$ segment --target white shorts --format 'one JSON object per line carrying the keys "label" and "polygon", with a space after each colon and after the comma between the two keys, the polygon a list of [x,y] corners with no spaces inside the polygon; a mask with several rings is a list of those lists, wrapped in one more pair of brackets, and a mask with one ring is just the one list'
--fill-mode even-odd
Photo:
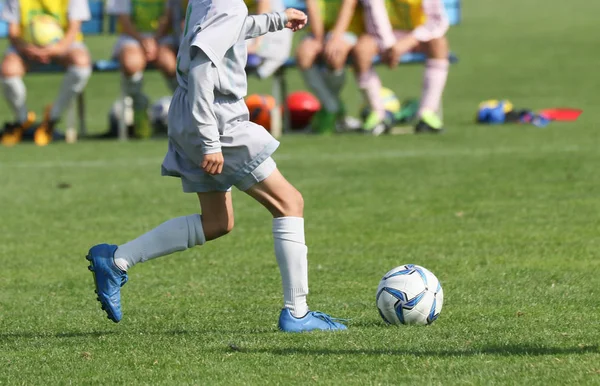
{"label": "white shorts", "polygon": [[[115,59],[119,58],[120,54],[124,47],[128,45],[132,45],[138,47],[141,45],[135,38],[127,35],[120,35],[113,49],[112,57]],[[158,44],[161,46],[168,46],[174,50],[177,49],[175,36],[166,36],[159,39]],[[151,33],[145,33],[141,35],[145,38],[152,38],[154,35]]]}

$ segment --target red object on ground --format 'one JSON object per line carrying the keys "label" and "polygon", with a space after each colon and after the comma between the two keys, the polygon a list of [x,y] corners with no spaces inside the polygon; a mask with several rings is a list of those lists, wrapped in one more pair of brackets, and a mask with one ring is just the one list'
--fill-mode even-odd
{"label": "red object on ground", "polygon": [[269,132],[271,128],[271,110],[275,108],[276,104],[275,98],[269,95],[252,94],[245,98],[245,102],[248,108],[250,117],[250,121],[262,126]]}
{"label": "red object on ground", "polygon": [[576,121],[581,114],[582,114],[583,110],[579,109],[569,108],[550,108],[548,109],[544,109],[539,112],[539,114],[553,121],[563,121],[567,122],[572,121]]}
{"label": "red object on ground", "polygon": [[290,114],[291,128],[295,130],[303,129],[308,126],[313,116],[321,107],[319,100],[312,94],[306,91],[298,91],[290,94],[287,98],[286,102]]}

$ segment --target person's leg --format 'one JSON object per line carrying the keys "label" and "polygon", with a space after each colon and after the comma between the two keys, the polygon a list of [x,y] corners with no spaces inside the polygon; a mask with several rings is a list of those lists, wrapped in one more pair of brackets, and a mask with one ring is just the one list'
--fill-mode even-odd
{"label": "person's leg", "polygon": [[121,320],[122,316],[120,304],[120,288],[127,280],[127,271],[136,264],[187,249],[225,235],[233,229],[233,210],[230,192],[207,192],[198,194],[202,215],[196,214],[171,219],[137,238],[120,246],[104,244],[97,245],[90,249],[87,258],[91,262],[90,269],[94,274],[99,299],[110,320],[117,322]]}
{"label": "person's leg", "polygon": [[159,44],[158,50],[157,59],[155,63],[156,67],[160,70],[163,75],[164,76],[168,86],[172,92],[177,88],[178,84],[176,77],[176,57],[175,52],[172,45],[166,44]]}
{"label": "person's leg", "polygon": [[371,112],[365,119],[363,128],[368,131],[372,131],[383,122],[385,115],[385,109],[381,94],[382,85],[380,79],[373,66],[373,60],[378,52],[378,47],[376,39],[372,35],[364,34],[359,39],[353,50],[353,58],[355,74],[357,78],[359,88],[363,94],[365,100],[366,100]]}
{"label": "person's leg", "polygon": [[123,95],[132,99],[134,111],[134,125],[136,137],[147,138],[152,135],[152,130],[147,112],[148,106],[148,101],[143,92],[143,75],[147,64],[144,52],[142,48],[137,41],[123,36],[119,46],[118,55],[121,66],[122,78],[121,84]]}
{"label": "person's leg", "polygon": [[337,322],[327,315],[317,312],[310,312],[307,305],[308,283],[308,276],[307,247],[305,243],[303,210],[304,206],[303,198],[299,191],[289,183],[277,169],[273,160],[269,158],[252,173],[252,177],[258,182],[248,187],[246,182],[236,185],[264,206],[273,215],[273,225],[274,249],[282,280],[284,299],[284,308],[280,316],[279,329],[286,331],[309,331],[314,329],[327,330],[337,330],[346,329],[343,325]]}
{"label": "person's leg", "polygon": [[442,97],[445,87],[449,70],[449,62],[448,57],[449,53],[448,42],[445,36],[441,38],[433,39],[425,44],[428,57],[425,68],[423,80],[423,86],[421,102],[418,113],[421,123],[418,125],[419,131],[432,131],[432,129],[438,132],[442,129],[442,122],[438,113],[440,109]]}
{"label": "person's leg", "polygon": [[54,59],[66,68],[66,72],[57,97],[54,102],[51,108],[47,109],[46,114],[42,123],[36,130],[34,138],[35,143],[39,146],[44,146],[51,142],[55,125],[76,95],[82,92],[85,87],[92,72],[90,55],[86,48],[81,44],[77,44],[63,57]]}

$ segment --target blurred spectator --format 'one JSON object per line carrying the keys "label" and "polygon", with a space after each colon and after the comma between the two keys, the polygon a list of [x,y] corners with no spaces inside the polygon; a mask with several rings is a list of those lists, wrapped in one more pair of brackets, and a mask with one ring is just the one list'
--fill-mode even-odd
{"label": "blurred spectator", "polygon": [[449,55],[448,42],[445,35],[449,27],[449,23],[442,0],[363,0],[365,12],[365,22],[368,34],[363,34],[359,39],[353,53],[359,86],[370,106],[371,113],[365,120],[364,129],[375,134],[383,132],[383,128],[391,123],[385,121],[386,114],[380,94],[382,86],[379,78],[372,66],[373,59],[380,51],[383,55],[383,59],[392,69],[396,66],[401,56],[409,51],[418,51],[426,53],[428,57],[425,68],[423,83],[422,97],[418,113],[417,133],[438,133],[442,131],[443,125],[439,111],[449,69]]}
{"label": "blurred spectator", "polygon": [[121,65],[123,94],[132,98],[134,111],[134,125],[135,135],[140,138],[146,138],[152,136],[152,129],[147,112],[149,102],[142,91],[144,71],[148,63],[152,63],[162,72],[166,79],[169,87],[173,90],[177,87],[176,72],[176,40],[170,30],[171,22],[167,16],[171,14],[170,7],[175,2],[163,0],[108,0],[107,7],[108,14],[118,15],[118,30],[121,34],[114,48],[113,56],[119,60]]}
{"label": "blurred spectator", "polygon": [[[34,139],[36,144],[42,146],[47,145],[52,139],[55,126],[75,95],[83,91],[91,74],[90,56],[83,42],[81,31],[82,21],[89,20],[90,12],[87,0],[51,1],[29,1],[7,0],[3,9],[2,18],[9,23],[9,34],[10,46],[6,52],[2,64],[2,85],[5,98],[15,114],[15,123],[7,124],[1,140],[2,144],[10,146],[20,142],[24,132],[35,122],[36,114],[27,110],[26,103],[26,89],[22,77],[33,66],[56,63],[66,67],[66,73],[54,103],[46,109],[42,123],[35,131]],[[44,46],[34,45],[31,39],[30,29],[39,16],[51,17],[58,23],[64,32],[57,42]]]}
{"label": "blurred spectator", "polygon": [[[248,51],[248,63],[249,67],[256,67],[256,74],[261,78],[265,78],[271,75],[286,62],[289,57],[292,45],[293,32],[289,29],[285,29],[277,32],[267,34],[247,41]],[[283,0],[245,0],[250,15],[255,14],[260,14],[272,12],[281,12],[285,10],[285,6]]]}
{"label": "blurred spectator", "polygon": [[[340,93],[345,81],[345,68],[347,57],[357,40],[357,36],[363,32],[363,19],[359,8],[356,13],[357,0],[306,0],[311,34],[302,41],[297,50],[297,61],[305,81],[308,86],[320,100],[322,108],[314,117],[312,123],[313,130],[319,133],[326,133],[333,132],[338,124],[343,121],[345,114],[345,109],[340,99]],[[318,61],[321,66],[315,66]]]}

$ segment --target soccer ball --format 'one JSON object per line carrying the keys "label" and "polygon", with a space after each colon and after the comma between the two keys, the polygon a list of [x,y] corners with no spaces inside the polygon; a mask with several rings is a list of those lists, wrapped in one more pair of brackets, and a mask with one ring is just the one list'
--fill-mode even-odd
{"label": "soccer ball", "polygon": [[171,96],[166,96],[157,100],[151,107],[149,115],[150,115],[150,121],[155,133],[166,133],[168,130],[168,114],[170,105],[172,98]]}
{"label": "soccer ball", "polygon": [[57,19],[49,15],[40,15],[33,17],[29,25],[28,32],[28,40],[38,46],[42,47],[58,43],[64,36],[64,32]]}
{"label": "soccer ball", "polygon": [[433,323],[438,317],[441,311],[443,303],[443,290],[436,276],[428,270],[418,265],[409,264],[397,267],[386,273],[380,282],[376,296],[377,307],[381,316],[386,323],[397,325],[403,324],[426,325]]}
{"label": "soccer ball", "polygon": [[245,102],[249,111],[249,117],[251,121],[263,127],[269,132],[271,129],[271,111],[276,108],[277,102],[273,96],[267,95],[252,94],[246,97]]}
{"label": "soccer ball", "polygon": [[[390,122],[394,122],[394,117],[400,112],[401,108],[401,103],[400,101],[393,91],[387,88],[381,88],[380,93],[380,97],[383,102],[386,113]],[[365,104],[361,109],[361,117],[364,121],[371,112],[371,110],[369,106]]]}

